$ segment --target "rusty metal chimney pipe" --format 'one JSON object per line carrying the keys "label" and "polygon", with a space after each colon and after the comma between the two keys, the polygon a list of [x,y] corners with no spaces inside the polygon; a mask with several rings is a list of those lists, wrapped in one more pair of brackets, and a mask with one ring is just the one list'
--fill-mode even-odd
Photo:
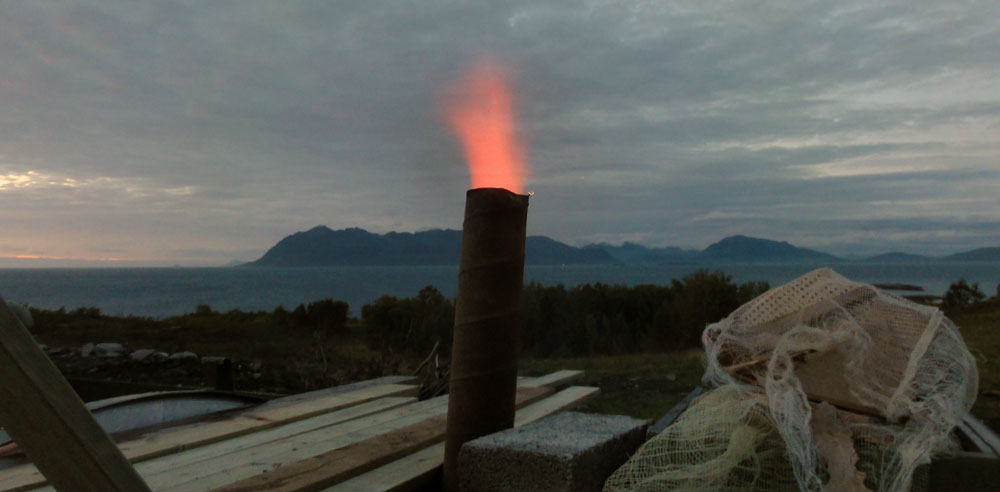
{"label": "rusty metal chimney pipe", "polygon": [[520,309],[525,253],[526,221],[529,197],[500,188],[476,188],[468,191],[464,219],[451,360],[444,470],[444,491],[458,491],[457,460],[460,447],[467,441],[511,427],[514,421],[517,368],[517,358],[520,347]]}

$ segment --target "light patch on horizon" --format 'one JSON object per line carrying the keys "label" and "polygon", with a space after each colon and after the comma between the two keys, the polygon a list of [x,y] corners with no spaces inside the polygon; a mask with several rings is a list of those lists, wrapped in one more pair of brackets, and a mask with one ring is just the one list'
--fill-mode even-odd
{"label": "light patch on horizon", "polygon": [[739,212],[718,210],[714,210],[705,214],[694,217],[689,220],[693,222],[706,221],[731,220],[761,219],[765,218],[762,214],[746,212]]}
{"label": "light patch on horizon", "polygon": [[127,261],[126,259],[114,257],[97,257],[87,258],[58,256],[52,256],[29,254],[12,255],[6,256],[0,253],[0,259],[37,260],[74,260],[94,262],[116,262]]}

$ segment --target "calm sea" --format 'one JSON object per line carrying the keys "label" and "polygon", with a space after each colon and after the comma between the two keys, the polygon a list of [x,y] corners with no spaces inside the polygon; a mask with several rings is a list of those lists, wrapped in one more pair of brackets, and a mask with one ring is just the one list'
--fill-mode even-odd
{"label": "calm sea", "polygon": [[[0,269],[0,297],[44,308],[95,306],[108,314],[130,314],[159,317],[192,312],[198,304],[207,304],[215,310],[271,310],[280,304],[288,308],[323,298],[331,298],[349,302],[353,313],[358,314],[361,306],[383,295],[410,297],[425,285],[434,285],[448,297],[455,295],[457,267],[408,267],[257,268],[4,269]],[[950,283],[960,278],[979,283],[986,295],[994,295],[1000,278],[1000,263],[966,263],[900,264],[881,264],[845,263],[834,266],[835,270],[853,280],[872,283],[905,283],[919,285],[929,294],[942,295]],[[571,287],[583,283],[666,284],[698,269],[699,265],[636,266],[632,265],[595,265],[591,266],[527,266],[524,279],[548,285],[563,284]],[[822,265],[715,264],[711,269],[725,271],[737,282],[764,281],[776,286]]]}

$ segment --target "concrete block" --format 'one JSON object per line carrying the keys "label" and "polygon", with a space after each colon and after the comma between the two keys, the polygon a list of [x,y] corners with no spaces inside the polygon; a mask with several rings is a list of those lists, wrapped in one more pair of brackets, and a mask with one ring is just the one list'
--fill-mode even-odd
{"label": "concrete block", "polygon": [[468,442],[461,448],[458,465],[460,490],[470,492],[493,491],[583,491],[601,491],[605,480],[644,442],[649,421],[623,416],[563,412],[520,427],[503,431]]}

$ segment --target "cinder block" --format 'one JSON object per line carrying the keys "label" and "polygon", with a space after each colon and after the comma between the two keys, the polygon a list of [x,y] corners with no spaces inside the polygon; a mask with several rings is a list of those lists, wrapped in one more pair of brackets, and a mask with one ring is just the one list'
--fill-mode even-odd
{"label": "cinder block", "polygon": [[644,441],[649,421],[623,416],[563,412],[520,427],[503,431],[468,442],[460,450],[458,465],[460,490],[470,492],[593,491],[600,492],[605,481]]}

